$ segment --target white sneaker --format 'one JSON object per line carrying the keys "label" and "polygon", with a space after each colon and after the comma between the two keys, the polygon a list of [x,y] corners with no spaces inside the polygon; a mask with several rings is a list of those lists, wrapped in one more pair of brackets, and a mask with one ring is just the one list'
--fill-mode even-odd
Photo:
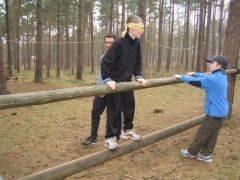
{"label": "white sneaker", "polygon": [[180,153],[181,156],[187,158],[193,158],[197,157],[189,153],[187,149],[183,150],[181,150]]}
{"label": "white sneaker", "polygon": [[117,138],[115,136],[113,137],[107,138],[105,141],[105,145],[104,143],[105,147],[106,147],[111,150],[116,149],[118,146],[117,142]]}
{"label": "white sneaker", "polygon": [[141,136],[139,134],[135,133],[133,129],[131,129],[124,131],[123,129],[121,133],[121,138],[124,139],[129,139],[129,138],[133,140],[137,141],[141,139]]}
{"label": "white sneaker", "polygon": [[203,155],[199,153],[197,156],[197,159],[201,161],[203,161],[207,163],[211,163],[213,161],[213,157],[211,155],[207,156]]}

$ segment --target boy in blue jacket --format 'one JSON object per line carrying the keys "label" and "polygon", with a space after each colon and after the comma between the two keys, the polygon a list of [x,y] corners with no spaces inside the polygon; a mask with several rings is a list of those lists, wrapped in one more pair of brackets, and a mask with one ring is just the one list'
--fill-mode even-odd
{"label": "boy in blue jacket", "polygon": [[187,158],[196,158],[199,160],[209,163],[213,161],[212,154],[214,150],[218,135],[224,119],[227,117],[229,108],[228,103],[227,96],[228,82],[227,77],[224,71],[227,67],[228,63],[225,57],[220,55],[215,55],[217,56],[210,57],[206,59],[207,65],[208,73],[198,73],[192,72],[185,75],[175,75],[176,78],[179,78],[186,83],[195,86],[199,87],[205,90],[205,109],[206,117],[200,126],[196,135],[194,139],[188,148],[189,149],[181,150],[180,155]]}

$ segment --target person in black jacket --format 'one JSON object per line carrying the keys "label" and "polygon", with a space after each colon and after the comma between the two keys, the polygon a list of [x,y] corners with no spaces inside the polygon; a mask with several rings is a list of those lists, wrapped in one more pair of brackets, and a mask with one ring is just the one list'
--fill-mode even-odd
{"label": "person in black jacket", "polygon": [[[101,70],[102,77],[104,82],[114,91],[116,87],[116,83],[128,81],[131,81],[133,74],[137,81],[144,85],[145,85],[146,81],[142,76],[141,71],[142,64],[141,61],[141,49],[139,40],[144,31],[144,26],[141,18],[137,16],[131,16],[127,19],[126,26],[126,31],[123,32],[122,37],[116,40],[108,51],[102,59]],[[105,146],[109,149],[114,149],[118,147],[117,140],[121,137],[126,139],[130,138],[134,140],[141,140],[141,136],[134,132],[133,127],[133,123],[135,107],[135,102],[134,95],[133,91],[126,91],[128,92],[117,93],[107,95],[107,119],[105,141]],[[121,112],[123,112],[124,122],[123,131],[121,131],[122,122],[121,121]]]}

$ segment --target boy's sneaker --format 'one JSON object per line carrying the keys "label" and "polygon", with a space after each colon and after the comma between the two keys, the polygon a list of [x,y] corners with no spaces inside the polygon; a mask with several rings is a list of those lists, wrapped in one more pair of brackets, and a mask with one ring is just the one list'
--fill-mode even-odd
{"label": "boy's sneaker", "polygon": [[181,156],[187,158],[193,158],[197,157],[189,153],[187,149],[183,150],[181,150],[180,153]]}
{"label": "boy's sneaker", "polygon": [[203,161],[207,163],[211,163],[213,161],[213,157],[211,155],[207,156],[205,156],[199,153],[197,156],[197,159],[201,161]]}
{"label": "boy's sneaker", "polygon": [[97,140],[97,138],[92,136],[88,137],[87,139],[80,144],[84,145],[95,144]]}
{"label": "boy's sneaker", "polygon": [[117,138],[115,136],[113,137],[107,138],[105,141],[105,147],[106,147],[111,150],[116,149],[118,146],[117,142]]}
{"label": "boy's sneaker", "polygon": [[141,136],[139,134],[135,133],[133,129],[131,129],[124,131],[123,129],[121,133],[121,138],[124,139],[129,139],[129,138],[133,140],[137,141],[141,139]]}

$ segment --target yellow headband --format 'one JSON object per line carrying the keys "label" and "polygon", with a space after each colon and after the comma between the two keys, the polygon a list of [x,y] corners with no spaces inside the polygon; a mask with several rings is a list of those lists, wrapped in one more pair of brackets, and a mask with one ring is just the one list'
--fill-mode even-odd
{"label": "yellow headband", "polygon": [[131,28],[139,31],[144,32],[144,27],[143,23],[136,23],[130,22],[132,23],[128,23],[125,25],[125,29],[122,33],[121,37],[124,37],[127,32],[127,28]]}

